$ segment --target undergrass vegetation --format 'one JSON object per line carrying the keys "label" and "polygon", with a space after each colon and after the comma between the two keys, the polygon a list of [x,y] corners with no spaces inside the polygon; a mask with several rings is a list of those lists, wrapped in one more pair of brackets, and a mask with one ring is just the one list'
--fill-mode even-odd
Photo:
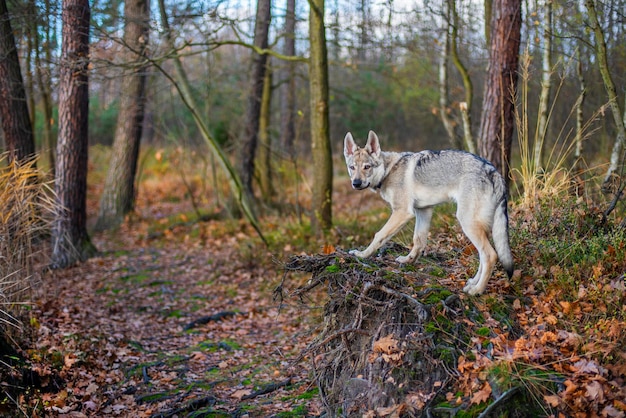
{"label": "undergrass vegetation", "polygon": [[53,191],[50,183],[46,181],[44,173],[37,169],[36,160],[25,162],[8,161],[8,155],[4,154],[0,156],[0,327],[6,331],[14,327],[20,328],[20,313],[29,301],[29,290],[34,279],[34,266],[41,253],[39,244],[49,236],[51,225],[56,208]]}

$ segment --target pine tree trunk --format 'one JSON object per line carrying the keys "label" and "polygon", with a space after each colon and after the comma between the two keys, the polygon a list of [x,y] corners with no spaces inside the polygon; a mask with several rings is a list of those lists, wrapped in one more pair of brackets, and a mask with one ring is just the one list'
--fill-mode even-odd
{"label": "pine tree trunk", "polygon": [[517,88],[521,22],[521,0],[494,0],[492,9],[490,54],[488,72],[485,84],[479,141],[481,155],[493,163],[496,168],[500,171],[508,182],[509,178],[509,165],[515,117],[514,98],[516,94]]}
{"label": "pine tree trunk", "polygon": [[0,0],[0,117],[6,145],[11,160],[23,161],[34,157],[35,153],[34,139],[24,84],[21,72],[17,50],[6,2],[5,0]]}
{"label": "pine tree trunk", "polygon": [[147,67],[144,57],[148,44],[150,16],[147,0],[126,0],[125,5],[125,12],[126,24],[124,38],[124,42],[127,47],[125,64],[128,68],[123,80],[120,105],[111,157],[103,191],[100,201],[99,212],[96,229],[101,230],[117,226],[122,223],[125,215],[134,209],[135,197],[135,179],[141,139],[143,130],[143,123],[146,97],[145,88],[147,77]]}
{"label": "pine tree trunk", "polygon": [[96,252],[86,231],[86,203],[88,148],[88,75],[90,10],[88,0],[64,0],[62,7],[63,33],[59,87],[59,134],[57,148],[55,192],[60,208],[53,225],[53,243],[52,266],[56,268],[64,268],[89,257]]}
{"label": "pine tree trunk", "polygon": [[314,172],[312,181],[313,187],[311,223],[314,231],[319,234],[328,232],[332,226],[332,159],[329,132],[329,111],[328,107],[329,89],[327,51],[324,21],[324,0],[310,0],[309,33],[310,45],[309,80],[310,85],[311,141]]}
{"label": "pine tree trunk", "polygon": [[[240,156],[241,164],[241,178],[244,188],[250,199],[254,197],[252,185],[253,175],[255,171],[254,162],[258,141],[259,121],[261,109],[261,104],[266,67],[268,58],[267,54],[258,54],[254,52],[252,67],[251,84],[246,115],[246,122],[244,137],[241,146]],[[262,49],[267,49],[268,45],[269,29],[271,17],[271,0],[259,0],[257,4],[257,11],[255,29],[254,45]]]}

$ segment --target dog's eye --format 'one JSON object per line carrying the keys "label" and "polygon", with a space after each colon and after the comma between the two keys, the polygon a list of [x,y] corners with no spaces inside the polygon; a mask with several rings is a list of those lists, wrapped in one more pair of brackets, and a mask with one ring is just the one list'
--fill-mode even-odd
{"label": "dog's eye", "polygon": [[372,165],[366,164],[362,167],[366,170],[368,170],[372,167],[370,166]]}
{"label": "dog's eye", "polygon": [[355,167],[356,166],[353,165],[349,166],[349,170],[354,171]]}

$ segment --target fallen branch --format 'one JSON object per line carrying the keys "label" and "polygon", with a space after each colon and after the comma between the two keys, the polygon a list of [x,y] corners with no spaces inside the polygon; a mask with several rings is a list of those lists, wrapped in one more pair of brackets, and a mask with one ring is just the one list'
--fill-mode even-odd
{"label": "fallen branch", "polygon": [[267,394],[275,391],[283,387],[287,386],[291,384],[291,378],[287,378],[286,380],[277,383],[269,384],[258,390],[247,395],[242,396],[241,400],[246,400],[255,398],[259,396]]}
{"label": "fallen branch", "polygon": [[[167,412],[154,414],[149,417],[152,418],[167,418],[179,415],[182,415],[187,412],[194,411],[204,407],[216,405],[216,398],[212,396],[205,396],[207,397],[198,398],[191,401],[179,408],[171,410]],[[184,414],[185,417],[189,414]]]}
{"label": "fallen branch", "polygon": [[232,311],[224,311],[211,315],[202,317],[195,320],[187,324],[183,329],[185,331],[192,329],[200,325],[204,325],[210,322],[217,321],[233,316],[237,315],[239,313]]}

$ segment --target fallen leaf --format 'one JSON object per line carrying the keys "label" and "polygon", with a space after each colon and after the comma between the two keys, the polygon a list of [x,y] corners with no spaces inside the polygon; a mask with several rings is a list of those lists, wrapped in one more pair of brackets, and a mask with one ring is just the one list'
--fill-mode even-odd
{"label": "fallen leaf", "polygon": [[248,389],[241,389],[237,390],[230,395],[233,398],[240,400],[245,396],[246,396],[252,393],[252,390]]}
{"label": "fallen leaf", "polygon": [[492,391],[490,384],[487,382],[485,382],[479,391],[475,392],[473,395],[471,399],[471,404],[479,404],[483,402],[485,402],[490,398]]}
{"label": "fallen leaf", "polygon": [[558,407],[561,402],[561,400],[559,396],[557,395],[544,395],[544,400],[549,406],[554,407]]}
{"label": "fallen leaf", "polygon": [[593,381],[585,385],[586,391],[585,397],[591,401],[595,401],[600,403],[604,402],[604,392],[601,384],[597,381]]}

